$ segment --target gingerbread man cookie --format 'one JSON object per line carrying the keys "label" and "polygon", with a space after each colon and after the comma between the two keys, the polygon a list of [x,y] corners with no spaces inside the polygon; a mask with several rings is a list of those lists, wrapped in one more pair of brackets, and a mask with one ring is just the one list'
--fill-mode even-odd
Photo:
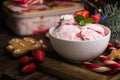
{"label": "gingerbread man cookie", "polygon": [[10,44],[5,48],[10,52],[12,52],[12,54],[14,57],[18,57],[24,55],[30,51],[32,51],[36,49],[40,49],[38,48],[42,49],[45,49],[47,47],[43,42],[43,40],[37,40],[33,38],[29,37],[26,37],[22,39],[16,38],[11,39],[8,43]]}

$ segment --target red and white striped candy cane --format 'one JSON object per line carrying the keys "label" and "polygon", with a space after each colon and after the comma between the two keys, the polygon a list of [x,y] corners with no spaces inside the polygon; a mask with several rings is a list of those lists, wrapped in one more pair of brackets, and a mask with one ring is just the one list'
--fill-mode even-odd
{"label": "red and white striped candy cane", "polygon": [[114,61],[110,60],[107,56],[101,55],[99,58],[99,60],[105,64],[106,65],[114,69],[119,70],[120,70],[120,64]]}
{"label": "red and white striped candy cane", "polygon": [[88,62],[84,62],[84,64],[83,62],[84,66],[91,70],[96,72],[103,73],[111,74],[116,72],[116,71],[111,69],[111,68],[103,66],[102,66]]}

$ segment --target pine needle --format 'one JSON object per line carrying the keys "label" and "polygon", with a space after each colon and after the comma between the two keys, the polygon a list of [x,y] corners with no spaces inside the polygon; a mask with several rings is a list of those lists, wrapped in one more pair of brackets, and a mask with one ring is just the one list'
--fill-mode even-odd
{"label": "pine needle", "polygon": [[102,19],[100,23],[110,28],[112,33],[111,38],[111,42],[114,42],[115,38],[116,39],[120,40],[120,7],[118,6],[118,2],[114,3],[116,4],[108,4],[103,8],[103,12],[101,12],[101,15],[104,15],[106,17],[103,21]]}

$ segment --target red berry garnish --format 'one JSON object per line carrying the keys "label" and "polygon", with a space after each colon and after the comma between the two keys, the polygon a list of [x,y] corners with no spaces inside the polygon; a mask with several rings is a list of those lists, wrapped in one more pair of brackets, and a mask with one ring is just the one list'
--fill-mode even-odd
{"label": "red berry garnish", "polygon": [[31,73],[34,71],[35,71],[36,67],[37,66],[33,63],[31,63],[27,65],[22,68],[22,73],[26,74]]}
{"label": "red berry garnish", "polygon": [[96,23],[100,22],[101,19],[100,14],[97,14],[93,15],[90,17],[94,19],[94,23]]}
{"label": "red berry garnish", "polygon": [[45,54],[43,50],[39,49],[35,50],[34,50],[32,54],[34,60],[38,62],[43,62],[45,59]]}
{"label": "red berry garnish", "polygon": [[85,18],[88,18],[89,16],[89,11],[87,10],[79,10],[74,13],[75,18],[77,15],[81,15]]}
{"label": "red berry garnish", "polygon": [[20,58],[18,62],[20,66],[24,66],[30,63],[31,61],[29,56],[24,56]]}

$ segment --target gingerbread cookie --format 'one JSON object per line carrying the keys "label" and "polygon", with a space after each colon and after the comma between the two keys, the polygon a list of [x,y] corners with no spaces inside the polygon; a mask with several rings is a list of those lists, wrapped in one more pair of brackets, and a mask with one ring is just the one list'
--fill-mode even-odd
{"label": "gingerbread cookie", "polygon": [[118,49],[114,48],[108,56],[110,59],[111,60],[119,59],[120,57],[120,49]]}
{"label": "gingerbread cookie", "polygon": [[32,51],[36,49],[40,49],[38,48],[43,49],[45,49],[47,47],[43,42],[43,40],[37,40],[33,38],[29,37],[26,37],[22,39],[16,38],[14,38],[10,40],[9,41],[8,43],[10,44],[5,48],[10,52],[12,52],[12,54],[14,57],[18,57],[24,55],[30,51]]}

